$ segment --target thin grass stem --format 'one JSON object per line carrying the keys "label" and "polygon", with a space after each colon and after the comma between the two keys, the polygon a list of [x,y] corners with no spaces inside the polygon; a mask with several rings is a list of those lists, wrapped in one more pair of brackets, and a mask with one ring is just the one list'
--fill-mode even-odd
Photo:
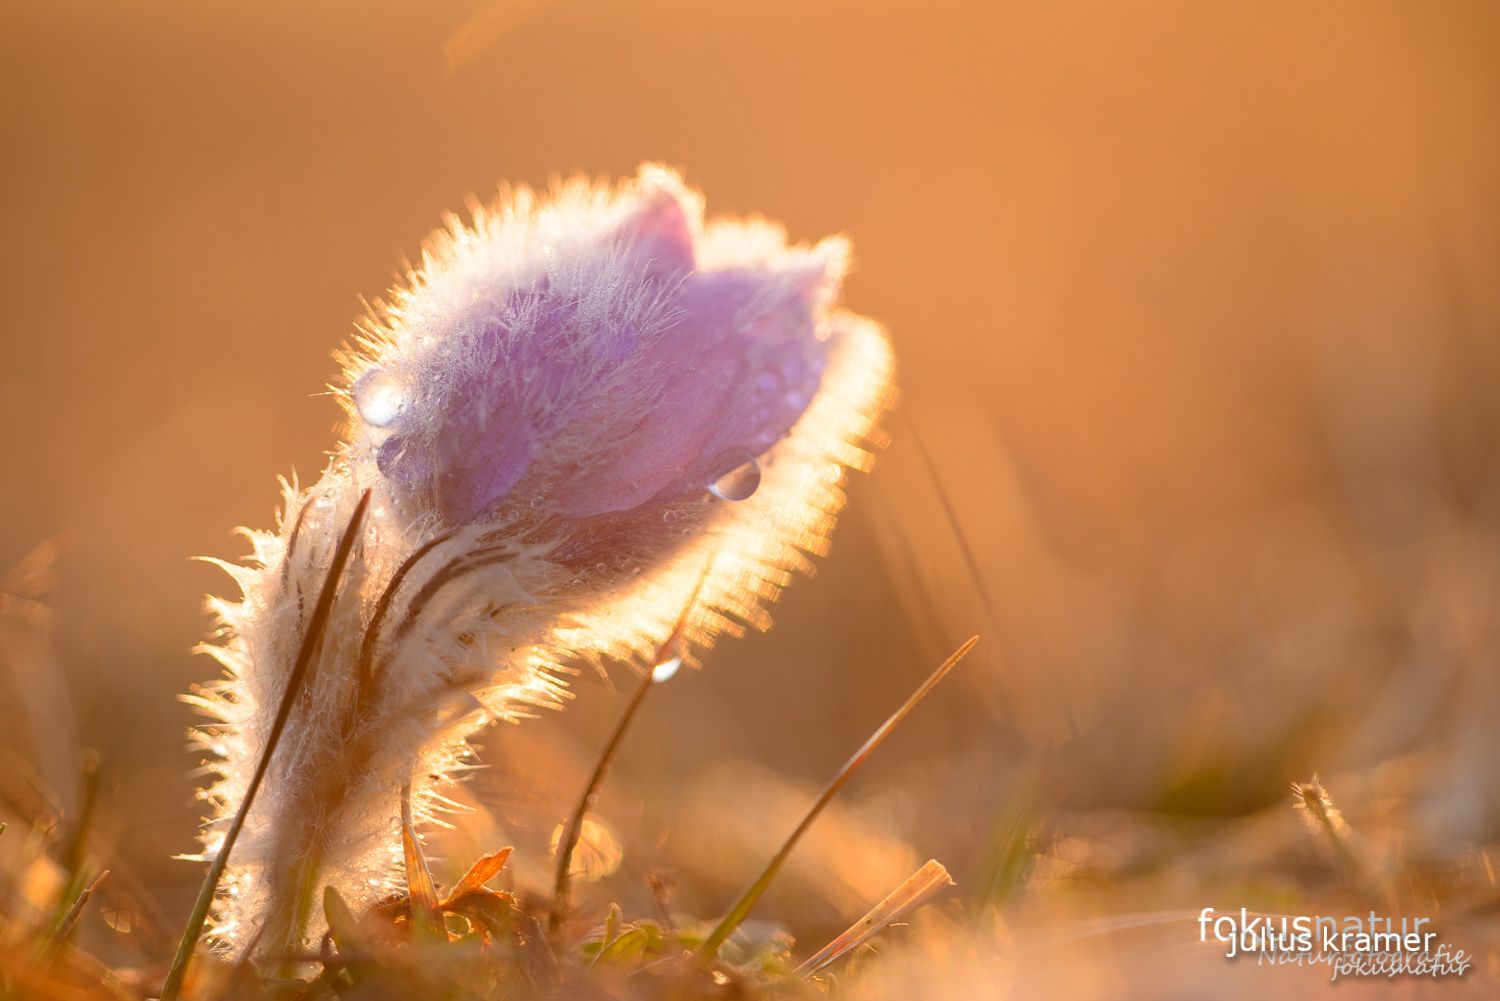
{"label": "thin grass stem", "polygon": [[560,931],[570,904],[571,860],[580,838],[586,813],[597,799],[600,788],[612,765],[625,733],[648,692],[655,682],[655,670],[674,656],[680,656],[679,647],[703,582],[707,576],[706,568],[671,633],[657,650],[650,667],[645,673],[601,752],[584,792],[574,809],[559,841],[555,885],[554,904],[549,924],[549,932],[555,936]]}
{"label": "thin grass stem", "polygon": [[314,652],[320,642],[336,596],[337,586],[354,545],[360,534],[371,493],[367,489],[362,496],[336,550],[291,673],[263,752],[240,805],[206,877],[162,990],[161,1001],[178,1001],[188,963],[193,954],[214,899],[217,886],[293,708],[310,675]]}
{"label": "thin grass stem", "polygon": [[913,441],[957,541],[968,572],[980,597],[986,619],[997,634],[1001,633],[994,612],[996,605],[990,595],[976,557],[970,545],[954,506],[938,472],[936,464],[927,448],[914,419],[908,411],[900,411],[911,432]]}
{"label": "thin grass stem", "polygon": [[654,682],[652,670],[646,670],[598,759],[582,797],[571,814],[567,825],[559,842],[553,906],[550,921],[550,932],[555,935],[559,932],[570,905],[571,860],[579,842],[586,813],[596,800],[603,781],[611,767],[625,733]]}
{"label": "thin grass stem", "polygon": [[[911,432],[913,440],[958,544],[966,566],[981,601],[985,619],[996,636],[1004,637],[1005,631],[1001,629],[995,611],[997,607],[987,587],[977,558],[959,519],[956,508],[942,480],[935,462],[910,412],[900,412]],[[1064,688],[1062,709],[1072,736],[1077,737],[1081,732],[1073,710],[1071,697]]]}
{"label": "thin grass stem", "polygon": [[828,785],[759,876],[743,894],[700,947],[697,960],[700,967],[712,962],[723,944],[745,918],[775,878],[786,859],[804,834],[853,774],[889,734],[942,679],[979,641],[976,635],[970,638],[942,663],[899,709],[881,725],[853,755]]}

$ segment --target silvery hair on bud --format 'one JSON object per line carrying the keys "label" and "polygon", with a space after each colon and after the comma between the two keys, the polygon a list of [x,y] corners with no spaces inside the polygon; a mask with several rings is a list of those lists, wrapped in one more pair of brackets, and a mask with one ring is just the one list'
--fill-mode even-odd
{"label": "silvery hair on bud", "polygon": [[836,307],[848,254],[842,238],[789,248],[781,228],[763,221],[703,223],[701,199],[668,170],[652,166],[614,188],[574,179],[541,200],[527,189],[505,190],[466,227],[453,217],[426,245],[420,266],[365,321],[356,344],[341,356],[349,434],[314,487],[285,484],[285,510],[277,532],[247,532],[254,551],[246,567],[222,564],[241,587],[242,601],[211,600],[225,637],[209,647],[227,676],[187,697],[215,718],[196,738],[213,755],[204,851],[212,854],[259,758],[335,548],[364,489],[373,491],[369,512],[298,703],[234,853],[215,916],[217,940],[227,945],[258,932],[265,953],[302,948],[321,925],[314,903],[330,883],[358,908],[400,886],[399,788],[411,784],[415,817],[433,821],[448,774],[469,756],[468,738],[490,721],[515,719],[567,695],[558,674],[574,661],[639,660],[661,644],[696,590],[687,638],[703,648],[719,633],[770,625],[765,606],[828,543],[845,467],[866,468],[878,418],[891,399],[892,353],[879,327]]}

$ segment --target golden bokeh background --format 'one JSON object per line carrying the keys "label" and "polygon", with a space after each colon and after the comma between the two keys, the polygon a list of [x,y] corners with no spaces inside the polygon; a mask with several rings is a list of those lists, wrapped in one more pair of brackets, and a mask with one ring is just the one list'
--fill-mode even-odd
{"label": "golden bokeh background", "polygon": [[[902,395],[875,475],[856,479],[829,558],[782,598],[772,632],[728,642],[652,698],[600,810],[623,833],[626,883],[656,863],[678,867],[684,907],[722,908],[769,843],[746,818],[795,816],[782,800],[824,780],[948,649],[978,632],[983,646],[860,773],[828,849],[765,906],[802,936],[839,930],[924,857],[941,858],[970,893],[1013,804],[1061,814],[1241,817],[1285,802],[1288,781],[1425,761],[1408,834],[1433,846],[1500,843],[1500,10],[1479,0],[1281,2],[743,3],[577,0],[235,2],[36,0],[10,5],[0,29],[0,567],[65,530],[77,540],[58,568],[56,650],[82,743],[99,750],[104,778],[97,833],[177,922],[202,868],[168,856],[192,849],[196,815],[182,735],[194,718],[173,696],[215,669],[188,651],[209,626],[200,598],[230,583],[193,555],[240,556],[230,527],[271,523],[278,473],[316,474],[337,430],[331,352],[440,217],[505,180],[544,187],[554,175],[628,176],[646,159],[680,167],[714,214],[765,214],[805,241],[846,232],[856,252],[846,303],[888,326],[900,355]],[[491,772],[472,783],[491,836],[544,846],[623,699],[586,674],[573,709],[486,740]],[[56,775],[66,720],[40,727],[8,688],[9,744]]]}

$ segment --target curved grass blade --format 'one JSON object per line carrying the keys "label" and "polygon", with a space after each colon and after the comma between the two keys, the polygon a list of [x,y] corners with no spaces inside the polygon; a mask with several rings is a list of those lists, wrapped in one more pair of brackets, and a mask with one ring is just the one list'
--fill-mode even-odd
{"label": "curved grass blade", "polygon": [[554,899],[549,929],[553,935],[558,934],[569,908],[571,860],[579,842],[586,813],[597,799],[600,788],[612,765],[624,735],[646,695],[656,681],[656,670],[680,654],[679,648],[700,589],[708,574],[706,568],[671,633],[657,650],[650,668],[644,674],[599,757],[582,797],[577,804],[559,841]]}
{"label": "curved grass blade", "polygon": [[828,804],[875,749],[906,716],[979,641],[977,636],[969,639],[944,661],[898,710],[881,725],[854,754],[825,789],[759,876],[743,894],[700,947],[697,959],[700,968],[712,962],[723,944],[744,919],[774,879],[797,843]]}
{"label": "curved grass blade", "polygon": [[193,954],[210,910],[218,883],[297,699],[309,676],[313,657],[329,617],[342,573],[361,530],[371,494],[368,488],[362,496],[339,543],[302,642],[262,755],[231,825],[206,877],[162,990],[161,1001],[178,1001],[187,965]]}

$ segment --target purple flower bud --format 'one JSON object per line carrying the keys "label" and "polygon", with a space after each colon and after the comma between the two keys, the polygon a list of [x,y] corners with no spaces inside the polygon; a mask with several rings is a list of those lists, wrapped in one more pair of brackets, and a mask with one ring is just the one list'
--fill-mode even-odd
{"label": "purple flower bud", "polygon": [[831,241],[809,251],[698,261],[693,237],[701,228],[697,204],[669,174],[650,170],[620,204],[526,232],[518,254],[495,254],[484,237],[498,237],[492,219],[479,219],[477,234],[460,236],[447,247],[449,276],[413,292],[352,387],[360,436],[385,477],[425,493],[448,525],[492,519],[506,502],[542,500],[547,513],[572,520],[613,514],[698,495],[724,473],[724,456],[758,457],[793,429],[817,391],[828,358],[823,314],[837,295],[845,257],[842,242]]}

